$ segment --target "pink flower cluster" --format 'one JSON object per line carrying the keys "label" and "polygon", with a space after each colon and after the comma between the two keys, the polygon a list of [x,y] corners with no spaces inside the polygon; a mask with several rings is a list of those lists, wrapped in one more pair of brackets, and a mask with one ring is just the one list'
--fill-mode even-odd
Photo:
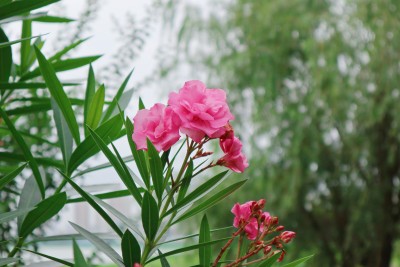
{"label": "pink flower cluster", "polygon": [[147,150],[147,139],[149,139],[158,151],[168,151],[180,138],[180,132],[191,138],[195,142],[201,144],[210,139],[220,138],[220,145],[225,155],[216,163],[231,169],[236,172],[242,172],[249,166],[246,158],[242,152],[242,145],[239,139],[234,136],[233,130],[229,123],[234,117],[231,113],[228,105],[226,101],[226,95],[224,91],[220,89],[208,89],[202,81],[193,80],[185,83],[178,93],[173,92],[169,95],[168,106],[158,103],[149,109],[141,109],[134,118],[134,131],[132,137],[138,149]]}
{"label": "pink flower cluster", "polygon": [[[258,201],[250,201],[243,204],[236,203],[233,207],[231,211],[235,216],[233,226],[239,229],[239,232],[243,231],[249,240],[254,240],[254,244],[260,248],[262,247],[265,255],[271,253],[273,247],[281,251],[281,255],[278,261],[282,261],[286,252],[283,248],[283,243],[288,243],[296,236],[295,232],[289,231],[283,231],[285,226],[279,226],[277,217],[272,216],[267,212],[262,211],[266,201],[262,199]],[[270,234],[276,233],[277,231],[282,233],[267,241],[264,241],[265,237]]]}

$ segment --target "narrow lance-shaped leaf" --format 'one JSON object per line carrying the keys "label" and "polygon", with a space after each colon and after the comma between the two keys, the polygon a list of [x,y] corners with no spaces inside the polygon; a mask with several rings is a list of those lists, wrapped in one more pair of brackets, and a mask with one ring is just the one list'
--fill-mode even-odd
{"label": "narrow lance-shaped leaf", "polygon": [[12,263],[18,262],[21,259],[17,258],[1,258],[0,261],[0,266],[5,266]]}
{"label": "narrow lance-shaped leaf", "polygon": [[[61,50],[57,52],[52,56],[48,58],[49,63],[50,62],[53,62],[61,59],[61,57],[84,42],[90,38],[85,38],[83,39],[77,40],[77,41],[65,47]],[[94,88],[93,89],[94,91]]]}
{"label": "narrow lance-shaped leaf", "polygon": [[72,135],[76,143],[79,144],[80,140],[79,128],[76,120],[75,115],[72,109],[71,104],[66,94],[63,89],[61,84],[57,77],[53,68],[49,62],[46,59],[39,49],[35,47],[35,51],[43,77],[47,85],[52,96],[60,108],[68,125]]}
{"label": "narrow lance-shaped leaf", "polygon": [[28,213],[23,222],[21,226],[20,236],[24,237],[28,236],[33,230],[51,218],[59,212],[63,208],[66,203],[67,198],[66,197],[66,193],[62,192],[54,195],[44,200],[37,205],[35,209]]}
{"label": "narrow lance-shaped leaf", "polygon": [[124,267],[123,260],[119,254],[109,245],[101,239],[95,235],[91,233],[85,229],[71,222],[70,223],[74,229],[82,235],[89,241],[98,249],[105,254],[116,264],[120,267]]}
{"label": "narrow lance-shaped leaf", "polygon": [[[20,197],[18,204],[18,209],[21,210],[29,210],[35,206],[40,202],[41,198],[40,191],[36,182],[35,181],[34,177],[31,176],[30,178],[26,179],[26,180],[22,189]],[[23,214],[18,217],[17,226],[18,224],[18,231],[20,232],[22,224],[27,214]]]}
{"label": "narrow lance-shaped leaf", "polygon": [[257,267],[270,267],[275,263],[276,263],[281,254],[281,252],[279,252],[275,254],[258,265]]}
{"label": "narrow lance-shaped leaf", "polygon": [[62,259],[57,258],[46,254],[40,253],[39,252],[26,249],[22,249],[25,251],[31,252],[32,253],[46,258],[51,260],[62,264],[68,266],[73,267],[74,265],[73,263],[66,261]]}
{"label": "narrow lance-shaped leaf", "polygon": [[102,115],[105,97],[105,88],[103,83],[98,89],[94,95],[89,105],[89,111],[88,109],[87,119],[86,123],[89,128],[96,129],[100,121]]}
{"label": "narrow lance-shaped leaf", "polygon": [[[210,229],[206,215],[204,215],[201,222],[200,228],[199,239],[199,243],[206,243],[211,241],[211,234]],[[201,266],[203,267],[207,267],[210,265],[211,257],[211,247],[210,245],[206,245],[199,248],[199,261]]]}
{"label": "narrow lance-shaped leaf", "polygon": [[31,209],[19,210],[9,211],[11,212],[0,213],[0,224],[14,219],[21,215],[28,213],[32,208]]}
{"label": "narrow lance-shaped leaf", "polygon": [[294,261],[290,263],[284,265],[281,267],[294,267],[307,261],[313,257],[315,255],[310,255]]}
{"label": "narrow lance-shaped leaf", "polygon": [[117,105],[126,87],[133,72],[133,70],[132,70],[125,79],[121,85],[111,103],[108,107],[102,119],[102,121],[104,121],[111,117],[114,111],[117,111]]}
{"label": "narrow lance-shaped leaf", "polygon": [[[4,47],[0,47],[0,82],[8,82],[9,78],[11,74],[12,60],[12,50],[10,46],[6,46]],[[2,28],[0,26],[0,43],[7,43],[10,41],[9,40]]]}
{"label": "narrow lance-shaped leaf", "polygon": [[159,201],[160,203],[162,196],[164,190],[163,187],[164,178],[163,180],[163,169],[161,159],[159,155],[159,154],[150,140],[147,140],[148,153],[149,159],[150,170],[153,184],[155,191]]}
{"label": "narrow lance-shaped leaf", "polygon": [[159,256],[160,254],[160,259],[161,267],[170,267],[170,265],[166,258],[164,257],[162,252],[159,250],[158,251]]}
{"label": "narrow lance-shaped leaf", "polygon": [[199,204],[183,214],[183,215],[173,222],[173,224],[191,217],[211,207],[228,196],[242,186],[247,180],[243,180],[225,188],[217,193],[212,195],[211,197],[205,200],[204,200]]}
{"label": "narrow lance-shaped leaf", "polygon": [[92,196],[88,193],[86,192],[74,182],[66,175],[61,172],[60,172],[66,181],[84,198],[98,213],[109,225],[121,238],[123,234],[120,229],[106,212],[94,201]]}
{"label": "narrow lance-shaped leaf", "polygon": [[89,266],[86,261],[75,239],[73,239],[73,246],[74,262],[76,267],[89,267]]}
{"label": "narrow lance-shaped leaf", "polygon": [[23,152],[26,161],[28,161],[31,168],[37,184],[39,188],[42,197],[43,199],[45,195],[45,191],[43,181],[36,161],[27,145],[22,137],[17,130],[12,122],[9,118],[4,110],[0,107],[0,116],[4,121],[7,125],[16,141],[20,147]]}
{"label": "narrow lance-shaped leaf", "polygon": [[13,179],[19,175],[26,166],[29,163],[26,163],[11,172],[0,179],[0,190],[13,180]]}
{"label": "narrow lance-shaped leaf", "polygon": [[[82,143],[78,145],[76,149],[72,153],[68,167],[68,173],[71,173],[76,170],[79,166],[81,164],[94,155],[100,151],[100,149],[96,144],[92,136],[89,135]],[[119,135],[123,122],[119,116],[115,116],[95,129],[94,132],[103,139],[108,140],[115,140]]]}
{"label": "narrow lance-shaped leaf", "polygon": [[54,119],[56,126],[57,131],[58,139],[63,156],[64,163],[65,167],[66,170],[67,168],[70,157],[72,153],[73,144],[73,140],[72,135],[69,129],[66,121],[58,105],[54,99],[53,97],[51,100],[52,110],[53,108]]}
{"label": "narrow lance-shaped leaf", "polygon": [[157,204],[155,200],[151,195],[150,193],[146,192],[145,193],[143,198],[142,209],[142,221],[143,227],[147,237],[150,241],[153,241],[156,235],[159,225],[159,217]]}
{"label": "narrow lance-shaped leaf", "polygon": [[31,42],[29,38],[32,37],[32,21],[28,19],[29,20],[23,20],[22,25],[22,32],[21,39],[25,39],[25,40],[21,42],[20,57],[20,69],[21,73],[24,73],[29,69],[28,60],[31,48]]}
{"label": "narrow lance-shaped leaf", "polygon": [[125,127],[127,131],[127,137],[129,145],[131,149],[132,155],[134,157],[135,163],[144,182],[148,190],[149,188],[150,190],[150,178],[147,166],[147,162],[145,154],[145,153],[147,153],[142,150],[137,150],[137,148],[135,144],[132,139],[133,129],[133,125],[130,119],[127,117],[125,121]]}
{"label": "narrow lance-shaped leaf", "polygon": [[[95,93],[95,87],[96,83],[95,79],[95,75],[91,64],[90,63],[88,77],[87,82],[85,95],[84,114],[84,125],[87,125],[87,122],[90,104],[92,103],[92,100]],[[87,127],[84,127],[85,135],[86,136],[90,135],[89,134]]]}
{"label": "narrow lance-shaped leaf", "polygon": [[177,202],[179,203],[185,196],[190,184],[193,172],[193,162],[191,159],[190,161],[183,178],[181,187],[179,191],[178,196]]}
{"label": "narrow lance-shaped leaf", "polygon": [[31,0],[26,2],[24,1],[13,1],[10,3],[1,7],[0,12],[0,19],[3,19],[17,15],[23,14],[23,13],[43,7],[59,1],[61,0]]}
{"label": "narrow lance-shaped leaf", "polygon": [[131,267],[136,263],[140,263],[141,257],[141,251],[139,243],[129,230],[126,230],[122,238],[121,245],[122,254],[125,267]]}

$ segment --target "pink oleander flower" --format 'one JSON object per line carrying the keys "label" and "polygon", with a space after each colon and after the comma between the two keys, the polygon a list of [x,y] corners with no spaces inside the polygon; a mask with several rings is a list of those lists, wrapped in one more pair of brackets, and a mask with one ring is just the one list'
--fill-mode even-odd
{"label": "pink oleander flower", "polygon": [[200,81],[194,80],[185,83],[178,93],[172,92],[169,96],[168,104],[179,116],[182,122],[181,128],[180,129],[182,133],[186,134],[193,140],[198,143],[206,136],[210,138],[218,138],[225,133],[225,125],[234,118],[229,109],[226,99],[226,95],[224,91],[220,89],[207,89],[204,83]]}
{"label": "pink oleander flower", "polygon": [[157,103],[149,110],[145,109],[139,110],[133,120],[134,122],[134,130],[132,138],[139,150],[142,149],[147,150],[147,137],[155,147],[157,151],[166,151],[180,139],[179,129],[181,122],[179,116],[170,107],[166,107],[163,104]]}
{"label": "pink oleander flower", "polygon": [[138,263],[133,263],[135,264],[131,267],[141,267],[143,266]]}
{"label": "pink oleander flower", "polygon": [[259,228],[257,219],[253,217],[251,217],[253,214],[253,207],[258,203],[255,201],[250,201],[241,205],[237,202],[233,207],[231,211],[235,216],[233,226],[237,228],[242,227],[244,223],[245,225],[244,230],[246,234],[248,239],[253,240],[256,238],[259,232]]}
{"label": "pink oleander flower", "polygon": [[229,135],[228,138],[220,138],[220,146],[222,150],[225,154],[222,158],[218,160],[217,164],[224,166],[238,173],[242,173],[248,166],[248,162],[246,156],[242,152],[242,144],[238,138],[232,135]]}
{"label": "pink oleander flower", "polygon": [[279,237],[283,241],[281,242],[288,243],[294,238],[295,238],[296,234],[295,232],[289,231],[285,231],[281,233]]}

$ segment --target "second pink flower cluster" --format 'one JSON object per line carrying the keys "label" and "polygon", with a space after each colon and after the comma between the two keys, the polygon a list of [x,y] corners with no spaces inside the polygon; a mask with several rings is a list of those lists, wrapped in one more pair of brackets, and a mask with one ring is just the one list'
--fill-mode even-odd
{"label": "second pink flower cluster", "polygon": [[226,100],[226,93],[221,89],[207,89],[205,85],[201,81],[193,80],[185,83],[178,93],[173,92],[169,95],[168,106],[158,103],[149,109],[143,109],[139,111],[134,118],[134,131],[132,137],[138,149],[147,150],[147,138],[150,140],[158,151],[168,151],[180,138],[180,132],[191,138],[195,143],[204,143],[210,139],[220,138],[220,146],[225,155],[215,164],[225,166],[236,172],[242,172],[249,166],[246,158],[242,151],[242,145],[239,139],[235,136],[232,128],[228,122],[234,119]]}

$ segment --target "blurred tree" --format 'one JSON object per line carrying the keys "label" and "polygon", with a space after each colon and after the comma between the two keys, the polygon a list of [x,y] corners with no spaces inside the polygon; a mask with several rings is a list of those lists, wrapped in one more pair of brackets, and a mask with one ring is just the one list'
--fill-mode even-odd
{"label": "blurred tree", "polygon": [[184,59],[190,58],[194,71],[206,67],[211,83],[228,89],[243,122],[235,127],[247,129],[248,137],[243,136],[251,145],[251,166],[247,174],[252,178],[245,192],[254,192],[251,197],[266,197],[270,204],[298,233],[296,252],[305,254],[316,253],[314,266],[389,266],[394,250],[394,243],[398,238],[400,211],[400,104],[400,31],[400,2],[396,0],[361,0],[325,1],[302,0],[286,1],[275,0],[266,1],[237,0],[226,3],[214,3],[211,13],[202,17],[202,11],[184,3],[186,16],[180,25],[178,40],[179,49],[187,52]]}

